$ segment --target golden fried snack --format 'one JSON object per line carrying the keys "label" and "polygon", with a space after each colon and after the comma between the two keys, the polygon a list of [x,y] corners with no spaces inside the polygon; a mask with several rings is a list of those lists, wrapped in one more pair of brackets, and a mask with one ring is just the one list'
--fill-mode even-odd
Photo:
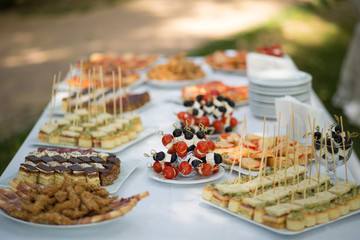
{"label": "golden fried snack", "polygon": [[168,81],[175,80],[175,81],[200,79],[205,77],[205,73],[202,71],[201,67],[195,64],[191,61],[186,60],[186,54],[182,53],[175,56],[171,57],[167,64],[158,65],[152,68],[147,74],[148,78],[150,79],[164,81]]}
{"label": "golden fried snack", "polygon": [[98,186],[85,183],[75,182],[71,182],[68,178],[63,182],[42,188],[38,185],[27,181],[21,181],[15,178],[11,183],[12,189],[4,188],[0,189],[0,207],[13,217],[37,223],[60,225],[83,224],[92,223],[112,219],[123,215],[132,209],[140,199],[148,196],[148,192],[130,197],[121,199],[116,201],[117,196],[110,197],[108,192],[105,189]]}

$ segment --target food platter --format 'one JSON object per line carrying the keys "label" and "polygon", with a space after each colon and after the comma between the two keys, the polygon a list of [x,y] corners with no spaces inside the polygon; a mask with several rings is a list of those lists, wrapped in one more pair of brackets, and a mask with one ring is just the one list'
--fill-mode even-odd
{"label": "food platter", "polygon": [[169,80],[165,81],[161,80],[148,79],[147,83],[151,86],[155,87],[166,88],[181,88],[185,86],[190,85],[197,84],[202,82],[205,81],[206,78],[200,78],[202,79],[186,80]]}
{"label": "food platter", "polygon": [[1,215],[13,221],[33,227],[43,229],[72,229],[87,228],[91,227],[91,228],[103,226],[103,225],[112,223],[121,219],[121,217],[119,217],[107,220],[94,223],[83,224],[69,225],[57,225],[45,224],[35,223],[19,219],[11,216],[4,211],[5,210],[0,209],[0,215]]}
{"label": "food platter", "polygon": [[315,229],[337,222],[356,214],[360,213],[360,210],[353,211],[349,213],[346,215],[339,217],[338,219],[332,220],[327,223],[323,224],[319,224],[312,227],[308,227],[300,231],[293,231],[285,229],[279,229],[273,228],[246,218],[241,216],[226,209],[216,205],[206,200],[202,199],[202,203],[204,203],[208,205],[216,208],[226,213],[236,217],[242,220],[253,224],[260,227],[281,235],[296,235]]}
{"label": "food platter", "polygon": [[[112,149],[107,149],[92,147],[96,151],[104,151],[110,153],[117,153],[124,150],[133,145],[141,141],[155,133],[158,129],[155,127],[144,127],[144,130],[137,135],[137,138],[131,141],[116,147]],[[39,141],[38,137],[34,137],[30,139],[30,144],[38,146],[54,147],[65,148],[75,149],[79,147],[77,146],[76,146],[54,145],[49,143]]]}
{"label": "food platter", "polygon": [[160,174],[156,173],[153,169],[149,168],[147,170],[147,175],[154,180],[165,183],[175,184],[184,185],[195,184],[204,183],[212,181],[214,181],[220,178],[224,175],[225,171],[223,167],[220,167],[219,172],[216,173],[209,176],[204,176],[197,174],[195,176],[187,177],[177,176],[176,178],[172,179],[166,179]]}
{"label": "food platter", "polygon": [[[105,187],[106,190],[111,194],[113,194],[117,192],[121,186],[130,175],[136,168],[139,163],[139,161],[135,159],[129,159],[123,158],[125,159],[121,159],[120,170],[121,171],[118,178],[116,179],[112,185],[106,186]],[[10,176],[0,181],[0,187],[10,187],[10,186],[9,182],[18,177],[18,173],[16,172]]]}

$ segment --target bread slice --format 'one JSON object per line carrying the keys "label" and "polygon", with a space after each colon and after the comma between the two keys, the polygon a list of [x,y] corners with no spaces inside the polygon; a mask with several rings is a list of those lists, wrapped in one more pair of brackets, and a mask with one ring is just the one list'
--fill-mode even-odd
{"label": "bread slice", "polygon": [[325,211],[328,213],[329,220],[334,220],[339,218],[340,216],[340,215],[339,211],[337,207],[332,207],[334,208],[329,208]]}
{"label": "bread slice", "polygon": [[232,212],[237,213],[239,209],[240,203],[241,205],[241,200],[240,200],[236,198],[231,198],[229,201],[228,206],[228,210]]}
{"label": "bread slice", "polygon": [[307,227],[311,227],[316,225],[316,214],[306,214],[305,212],[304,216],[305,222],[305,226]]}
{"label": "bread slice", "polygon": [[212,195],[212,190],[213,190],[209,185],[205,185],[207,186],[204,186],[203,190],[202,197],[204,200],[211,201],[212,197],[213,193]]}
{"label": "bread slice", "polygon": [[344,205],[337,205],[338,210],[341,217],[342,216],[348,214],[350,211],[350,206],[346,204]]}
{"label": "bread slice", "polygon": [[323,224],[329,222],[329,217],[328,212],[324,211],[325,212],[320,212],[316,213],[316,224]]}
{"label": "bread slice", "polygon": [[303,219],[291,219],[287,218],[286,221],[286,228],[289,230],[296,231],[300,231],[304,229],[305,227],[305,220]]}

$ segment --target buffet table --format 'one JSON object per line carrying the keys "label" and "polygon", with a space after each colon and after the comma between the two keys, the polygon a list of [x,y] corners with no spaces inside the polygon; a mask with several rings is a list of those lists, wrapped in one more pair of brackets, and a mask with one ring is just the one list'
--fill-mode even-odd
{"label": "buffet table", "polygon": [[[173,184],[156,181],[147,175],[148,163],[153,163],[152,159],[144,157],[144,153],[149,153],[152,149],[159,150],[163,149],[161,142],[161,136],[154,130],[154,134],[116,154],[121,159],[130,159],[138,163],[136,168],[121,186],[117,193],[121,197],[126,197],[149,190],[150,195],[139,202],[131,212],[111,222],[73,228],[69,227],[42,227],[15,222],[0,215],[0,239],[122,239],[258,239],[312,239],[340,239],[346,237],[346,239],[359,239],[357,229],[360,223],[360,213],[303,233],[291,236],[281,235],[237,218],[204,203],[201,197],[203,187],[208,183],[192,184]],[[149,90],[152,101],[139,111],[145,128],[153,127],[166,133],[174,129],[172,125],[176,120],[175,113],[184,109],[182,105],[178,103],[180,98],[180,88],[173,89],[156,87],[146,84],[138,88]],[[30,142],[37,136],[40,126],[49,119],[49,106],[48,106],[11,162],[2,175],[1,180],[5,179],[18,171],[19,164],[23,162],[26,155],[37,148]],[[247,105],[239,107],[234,114],[239,120],[246,116],[248,124],[248,133],[262,133],[263,119],[254,117]],[[353,153],[348,167],[349,179],[360,183],[360,168],[357,156]],[[210,80],[237,80],[241,84],[246,84],[246,78],[221,74],[213,74]],[[312,104],[319,107],[324,108],[316,95],[312,92]],[[225,174],[219,179],[215,183],[227,180],[230,171],[226,170]],[[339,176],[344,178],[344,166],[338,169]],[[267,120],[268,125],[273,129],[274,120]],[[331,117],[327,114],[327,121],[332,122]],[[58,94],[58,102],[62,94]],[[234,171],[233,178],[238,174]]]}

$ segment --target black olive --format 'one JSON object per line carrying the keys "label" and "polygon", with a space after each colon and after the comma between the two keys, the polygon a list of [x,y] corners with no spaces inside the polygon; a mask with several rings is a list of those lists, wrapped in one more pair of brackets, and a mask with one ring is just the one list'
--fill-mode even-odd
{"label": "black olive", "polygon": [[173,163],[177,161],[177,155],[178,154],[174,153],[171,155],[171,163]]}
{"label": "black olive", "polygon": [[186,140],[191,140],[193,137],[193,133],[188,131],[184,131],[184,136]]}
{"label": "black olive", "polygon": [[157,152],[153,157],[154,160],[156,161],[160,161],[164,159],[165,157],[165,153],[161,151],[159,152]]}
{"label": "black olive", "polygon": [[196,134],[199,139],[201,139],[205,138],[205,133],[202,131],[198,131]]}
{"label": "black olive", "polygon": [[186,107],[190,107],[194,105],[194,100],[187,100],[185,101],[184,101],[183,105]]}
{"label": "black olive", "polygon": [[200,102],[202,101],[203,97],[203,95],[198,95],[196,98],[197,101]]}
{"label": "black olive", "polygon": [[315,132],[314,135],[314,139],[319,140],[321,139],[321,132]]}
{"label": "black olive", "polygon": [[198,159],[196,159],[192,161],[191,165],[196,168],[197,167],[202,163],[202,161]]}
{"label": "black olive", "polygon": [[219,111],[223,113],[227,112],[226,111],[226,108],[223,106],[222,106],[218,108]]}
{"label": "black olive", "polygon": [[173,132],[173,136],[176,137],[177,137],[181,136],[182,132],[182,130],[180,129],[175,129]]}
{"label": "black olive", "polygon": [[216,164],[218,164],[222,163],[222,156],[220,154],[216,153],[214,153],[214,160]]}
{"label": "black olive", "polygon": [[209,107],[213,106],[213,102],[211,101],[207,101],[205,104],[205,106]]}
{"label": "black olive", "polygon": [[231,126],[229,126],[225,128],[225,132],[231,132],[233,129],[233,127]]}

